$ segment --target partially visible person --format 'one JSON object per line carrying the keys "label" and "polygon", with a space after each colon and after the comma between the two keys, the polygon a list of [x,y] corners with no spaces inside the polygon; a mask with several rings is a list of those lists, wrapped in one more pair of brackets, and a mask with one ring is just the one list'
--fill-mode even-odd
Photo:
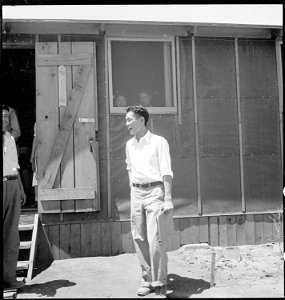
{"label": "partially visible person", "polygon": [[2,141],[3,163],[3,240],[3,282],[4,288],[13,288],[18,289],[23,287],[25,283],[17,280],[16,273],[17,263],[19,252],[20,241],[18,227],[21,210],[21,205],[25,205],[26,197],[19,172],[18,156],[14,137],[9,133],[10,123],[10,110],[8,106],[2,105]]}
{"label": "partially visible person", "polygon": [[30,156],[31,148],[24,145],[20,146],[19,147],[18,158],[18,162],[20,166],[20,170],[19,171],[24,189],[26,196],[26,202],[24,207],[22,208],[30,208],[33,206],[34,202],[33,190],[32,185],[32,177],[33,175],[30,162]]}
{"label": "partially visible person", "polygon": [[125,97],[121,95],[116,95],[114,99],[115,100],[114,102],[114,106],[117,107],[126,107],[127,105],[127,101]]}
{"label": "partially visible person", "polygon": [[17,111],[13,108],[9,106],[8,105],[10,116],[10,120],[9,131],[14,138],[16,142],[17,142],[21,134],[21,132],[18,118]]}
{"label": "partially visible person", "polygon": [[139,102],[142,106],[149,107],[151,106],[152,98],[152,97],[149,93],[145,92],[141,92],[139,95]]}
{"label": "partially visible person", "polygon": [[[36,122],[34,125],[34,136],[33,140],[32,149],[30,160],[32,167],[33,175],[32,186],[34,187],[35,197],[35,201],[37,201],[37,148],[36,131]],[[35,202],[35,206],[37,206],[36,204]]]}

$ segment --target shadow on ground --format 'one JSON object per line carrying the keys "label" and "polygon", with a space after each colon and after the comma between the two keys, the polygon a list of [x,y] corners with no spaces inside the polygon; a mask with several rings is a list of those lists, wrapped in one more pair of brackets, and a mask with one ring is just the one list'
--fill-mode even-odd
{"label": "shadow on ground", "polygon": [[174,274],[169,274],[168,277],[168,282],[167,287],[168,291],[172,291],[171,292],[167,294],[167,298],[188,298],[192,295],[199,294],[203,292],[205,290],[210,288],[210,283],[204,280],[200,279],[194,279],[186,277],[182,277],[178,275]]}
{"label": "shadow on ground", "polygon": [[68,287],[76,285],[76,283],[75,282],[71,282],[68,280],[54,280],[44,283],[28,285],[27,285],[20,290],[21,293],[24,293],[37,294],[41,296],[46,296],[51,297],[56,295],[57,290],[64,287]]}

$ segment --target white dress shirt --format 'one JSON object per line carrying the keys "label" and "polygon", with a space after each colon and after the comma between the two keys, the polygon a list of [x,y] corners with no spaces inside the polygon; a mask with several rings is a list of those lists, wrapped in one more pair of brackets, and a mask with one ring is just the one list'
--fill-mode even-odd
{"label": "white dress shirt", "polygon": [[18,174],[18,169],[20,168],[18,162],[18,157],[16,145],[15,141],[13,137],[10,133],[6,131],[3,137],[4,137],[3,152],[3,176],[14,175]]}
{"label": "white dress shirt", "polygon": [[171,167],[171,161],[168,143],[166,139],[160,136],[153,134],[148,130],[147,132],[138,142],[135,136],[126,143],[126,158],[127,170],[131,172],[130,177],[131,182],[136,183],[147,183],[157,181],[162,181],[164,175],[169,175],[173,178],[173,173]]}

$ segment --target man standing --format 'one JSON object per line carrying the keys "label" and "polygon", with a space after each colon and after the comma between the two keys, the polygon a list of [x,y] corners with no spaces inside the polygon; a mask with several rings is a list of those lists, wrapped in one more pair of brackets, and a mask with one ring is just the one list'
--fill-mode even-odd
{"label": "man standing", "polygon": [[3,169],[3,246],[3,278],[4,288],[12,288],[17,289],[25,286],[24,282],[17,281],[16,276],[16,270],[20,243],[18,227],[21,210],[21,204],[24,205],[26,198],[18,170],[19,168],[17,151],[15,141],[9,131],[10,121],[10,116],[9,107],[2,105],[2,135]]}
{"label": "man standing", "polygon": [[130,133],[134,137],[127,142],[126,147],[126,163],[129,176],[131,191],[131,229],[135,247],[142,271],[142,286],[137,290],[138,295],[143,296],[147,295],[154,291],[158,297],[165,297],[167,290],[167,266],[168,260],[166,250],[166,241],[159,242],[159,234],[157,217],[162,211],[166,214],[172,213],[173,209],[172,197],[171,197],[173,173],[171,169],[171,161],[168,143],[165,138],[151,133],[146,127],[149,117],[148,111],[142,106],[131,106],[127,108],[126,119],[126,125]]}

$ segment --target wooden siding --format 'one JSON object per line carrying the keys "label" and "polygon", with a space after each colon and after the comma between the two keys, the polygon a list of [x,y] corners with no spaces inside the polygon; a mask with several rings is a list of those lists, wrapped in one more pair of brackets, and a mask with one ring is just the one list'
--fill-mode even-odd
{"label": "wooden siding", "polygon": [[[186,244],[207,243],[212,246],[231,246],[250,245],[274,242],[278,242],[278,233],[272,219],[272,214],[249,214],[247,215],[236,215],[182,218],[174,218],[174,234],[170,240],[168,245],[170,251],[175,250]],[[110,256],[125,253],[135,253],[131,232],[130,221],[89,221],[74,223],[65,222],[61,223],[56,223],[52,222],[44,225],[53,254],[54,259],[62,259],[80,257],[105,256]],[[280,225],[281,231],[279,237],[283,235],[283,218]]]}

